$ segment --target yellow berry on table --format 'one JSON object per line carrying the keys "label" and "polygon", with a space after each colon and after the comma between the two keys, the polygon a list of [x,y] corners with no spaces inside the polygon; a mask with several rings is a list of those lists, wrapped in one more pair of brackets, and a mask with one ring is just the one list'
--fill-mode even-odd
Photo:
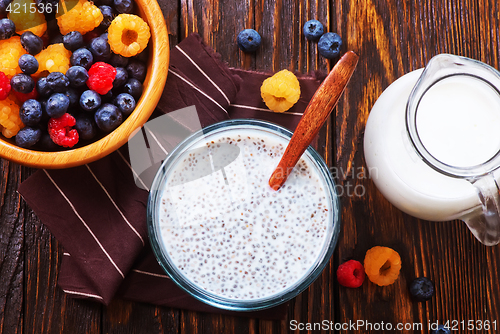
{"label": "yellow berry on table", "polygon": [[293,73],[285,69],[264,80],[264,81],[261,87],[261,95],[265,103],[270,110],[277,112],[284,112],[290,109],[300,98],[300,85],[298,80]]}

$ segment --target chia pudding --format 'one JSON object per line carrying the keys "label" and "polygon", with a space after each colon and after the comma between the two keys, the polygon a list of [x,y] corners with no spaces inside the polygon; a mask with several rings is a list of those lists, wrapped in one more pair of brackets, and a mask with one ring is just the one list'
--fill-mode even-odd
{"label": "chia pudding", "polygon": [[227,130],[209,135],[181,154],[165,176],[158,197],[158,238],[164,253],[168,255],[170,263],[189,284],[224,299],[245,301],[266,298],[296,287],[314,271],[324,259],[332,240],[332,228],[337,208],[328,184],[309,155],[304,154],[280,191],[272,191],[267,181],[284,153],[288,140],[264,131],[240,128]]}

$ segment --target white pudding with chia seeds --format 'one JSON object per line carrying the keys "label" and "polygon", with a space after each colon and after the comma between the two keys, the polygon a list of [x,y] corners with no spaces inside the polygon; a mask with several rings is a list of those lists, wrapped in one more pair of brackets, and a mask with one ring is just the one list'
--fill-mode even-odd
{"label": "white pudding with chia seeds", "polygon": [[295,286],[310,274],[324,258],[325,244],[330,243],[333,220],[333,201],[328,185],[315,162],[305,154],[296,166],[284,185],[279,191],[272,190],[267,183],[284,152],[288,141],[271,133],[249,129],[231,129],[209,135],[181,155],[165,177],[164,185],[160,193],[159,218],[159,232],[162,245],[171,262],[188,281],[206,291],[224,298],[238,300],[253,300],[269,297]]}

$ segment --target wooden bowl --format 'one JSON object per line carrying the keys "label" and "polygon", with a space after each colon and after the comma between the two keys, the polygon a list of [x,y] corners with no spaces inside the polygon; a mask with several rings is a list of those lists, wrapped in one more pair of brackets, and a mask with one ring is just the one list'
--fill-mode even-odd
{"label": "wooden bowl", "polygon": [[64,151],[48,152],[37,151],[21,148],[15,145],[13,138],[7,139],[0,135],[0,157],[29,167],[55,169],[72,167],[85,164],[99,159],[111,153],[126,143],[132,133],[146,122],[154,110],[161,96],[166,80],[169,62],[169,43],[167,30],[164,18],[158,3],[154,0],[135,0],[139,8],[140,15],[149,25],[151,33],[149,44],[149,57],[147,75],[143,84],[144,88],[143,93],[134,110],[118,128],[98,141],[79,148]]}

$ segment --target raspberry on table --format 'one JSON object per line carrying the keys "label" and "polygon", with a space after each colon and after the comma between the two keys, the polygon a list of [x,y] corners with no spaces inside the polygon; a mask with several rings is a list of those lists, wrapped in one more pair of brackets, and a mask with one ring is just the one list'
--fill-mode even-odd
{"label": "raspberry on table", "polygon": [[78,142],[79,136],[77,130],[73,128],[75,126],[76,122],[75,118],[66,112],[65,114],[58,118],[51,118],[48,123],[48,130],[50,137],[54,143],[60,146],[71,148]]}
{"label": "raspberry on table", "polygon": [[365,278],[365,271],[363,265],[358,261],[354,260],[350,260],[338,266],[337,273],[337,279],[340,285],[351,288],[356,288],[360,287],[363,283]]}
{"label": "raspberry on table", "polygon": [[102,95],[104,95],[113,88],[113,82],[115,78],[116,74],[116,69],[112,66],[106,63],[102,62],[97,62],[92,65],[88,72],[89,78],[87,81],[87,86],[92,90]]}
{"label": "raspberry on table", "polygon": [[5,99],[0,101],[0,124],[3,128],[2,129],[2,133],[6,138],[10,138],[16,135],[19,131],[24,125],[21,120],[19,114],[19,107],[14,101],[13,97],[9,95],[9,97]]}
{"label": "raspberry on table", "polygon": [[394,283],[399,276],[401,265],[401,259],[398,253],[391,248],[379,246],[375,246],[367,251],[364,261],[365,272],[370,281],[380,286],[386,286]]}
{"label": "raspberry on table", "polygon": [[285,69],[264,80],[264,81],[261,87],[261,95],[265,103],[270,110],[277,112],[283,112],[288,110],[297,102],[300,97],[300,88],[299,81],[293,73]]}
{"label": "raspberry on table", "polygon": [[3,100],[7,98],[8,97],[11,90],[10,79],[2,72],[0,72],[0,100]]}
{"label": "raspberry on table", "polygon": [[137,15],[129,14],[120,14],[112,21],[108,29],[108,42],[113,52],[120,55],[127,57],[135,56],[144,50],[148,43],[150,36],[150,30],[148,24]]}
{"label": "raspberry on table", "polygon": [[43,50],[37,55],[34,57],[38,60],[39,66],[37,73],[38,75],[44,71],[53,72],[60,72],[64,74],[66,73],[70,66],[70,58],[72,54],[71,51],[67,50],[62,43],[49,45],[45,50]]}
{"label": "raspberry on table", "polygon": [[56,15],[58,25],[62,34],[65,35],[72,31],[78,31],[83,35],[88,32],[99,26],[103,18],[103,16],[99,8],[92,3],[86,0],[62,0],[63,13]]}
{"label": "raspberry on table", "polygon": [[16,32],[20,35],[26,31],[30,31],[37,36],[42,36],[47,29],[47,25],[44,14],[37,10],[33,11],[32,8],[38,8],[35,1],[31,0],[14,0],[11,4],[12,8],[21,8],[17,11],[13,11],[9,12],[8,16],[14,23],[16,27]]}
{"label": "raspberry on table", "polygon": [[21,42],[19,36],[14,36],[6,40],[0,40],[0,69],[6,76],[11,77],[22,72],[18,65],[18,61],[21,55],[26,54],[26,50],[22,47]]}

